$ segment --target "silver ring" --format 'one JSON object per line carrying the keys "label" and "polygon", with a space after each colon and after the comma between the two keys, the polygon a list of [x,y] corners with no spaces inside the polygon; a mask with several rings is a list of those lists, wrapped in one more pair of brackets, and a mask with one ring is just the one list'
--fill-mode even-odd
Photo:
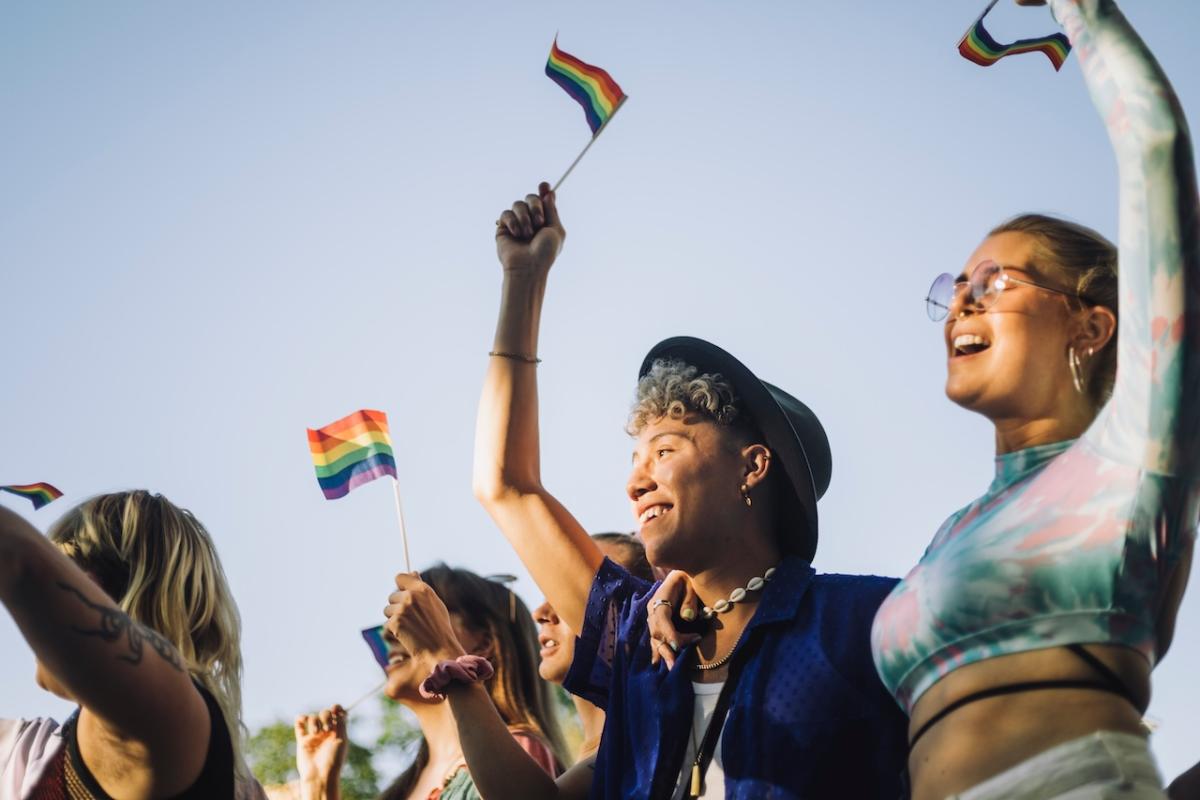
{"label": "silver ring", "polygon": [[652,603],[648,613],[652,613],[656,610],[661,606],[665,606],[673,609],[673,605],[670,600],[664,599],[657,599]]}

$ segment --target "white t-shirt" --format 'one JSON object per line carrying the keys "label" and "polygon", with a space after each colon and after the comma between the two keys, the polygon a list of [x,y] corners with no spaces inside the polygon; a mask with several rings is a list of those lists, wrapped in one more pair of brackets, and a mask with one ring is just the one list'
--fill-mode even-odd
{"label": "white t-shirt", "polygon": [[47,764],[51,763],[64,744],[59,724],[52,719],[39,718],[32,720],[0,720],[0,800],[20,800],[35,788]]}
{"label": "white t-shirt", "polygon": [[[688,736],[687,747],[682,771],[673,796],[676,800],[688,799],[691,782],[692,767],[695,759],[696,752],[695,748],[701,745],[710,720],[715,710],[724,682],[712,683],[701,683],[693,682],[694,702],[693,708],[692,729]],[[700,797],[706,800],[718,800],[725,797],[724,777],[721,750],[723,731],[718,737],[713,757],[704,775],[703,790]]]}

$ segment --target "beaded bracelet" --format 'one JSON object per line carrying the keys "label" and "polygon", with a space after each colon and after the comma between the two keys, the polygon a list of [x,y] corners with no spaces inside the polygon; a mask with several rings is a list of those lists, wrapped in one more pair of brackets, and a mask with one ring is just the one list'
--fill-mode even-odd
{"label": "beaded bracelet", "polygon": [[541,363],[541,359],[535,356],[529,356],[512,353],[496,351],[489,351],[489,357],[501,357],[527,363],[537,364]]}

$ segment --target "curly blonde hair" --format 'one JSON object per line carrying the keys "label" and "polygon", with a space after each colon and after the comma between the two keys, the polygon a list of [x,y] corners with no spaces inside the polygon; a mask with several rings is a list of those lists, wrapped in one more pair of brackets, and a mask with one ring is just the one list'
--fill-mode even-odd
{"label": "curly blonde hair", "polygon": [[190,512],[173,504],[164,497],[141,489],[95,496],[66,513],[49,531],[49,537],[67,557],[88,573],[131,619],[163,636],[178,650],[192,678],[209,692],[219,704],[233,744],[238,777],[243,780],[250,776],[242,758],[241,677],[240,616],[209,533]]}
{"label": "curly blonde hair", "polygon": [[638,380],[635,403],[631,411],[626,429],[631,436],[637,436],[649,423],[662,418],[681,419],[690,414],[698,414],[721,425],[749,428],[751,424],[737,406],[738,399],[731,384],[719,373],[700,373],[698,368],[678,359],[656,359],[646,374]]}

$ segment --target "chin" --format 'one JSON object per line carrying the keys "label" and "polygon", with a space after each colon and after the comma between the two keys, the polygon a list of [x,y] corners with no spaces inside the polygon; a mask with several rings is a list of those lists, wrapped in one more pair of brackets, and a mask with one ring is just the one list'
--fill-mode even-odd
{"label": "chin", "polygon": [[553,663],[549,661],[543,661],[539,666],[539,674],[542,679],[552,684],[562,685],[569,670],[569,664],[563,664]]}
{"label": "chin", "polygon": [[978,388],[963,384],[963,382],[952,379],[948,379],[945,386],[945,394],[950,401],[965,409],[974,411],[981,400],[981,392]]}

